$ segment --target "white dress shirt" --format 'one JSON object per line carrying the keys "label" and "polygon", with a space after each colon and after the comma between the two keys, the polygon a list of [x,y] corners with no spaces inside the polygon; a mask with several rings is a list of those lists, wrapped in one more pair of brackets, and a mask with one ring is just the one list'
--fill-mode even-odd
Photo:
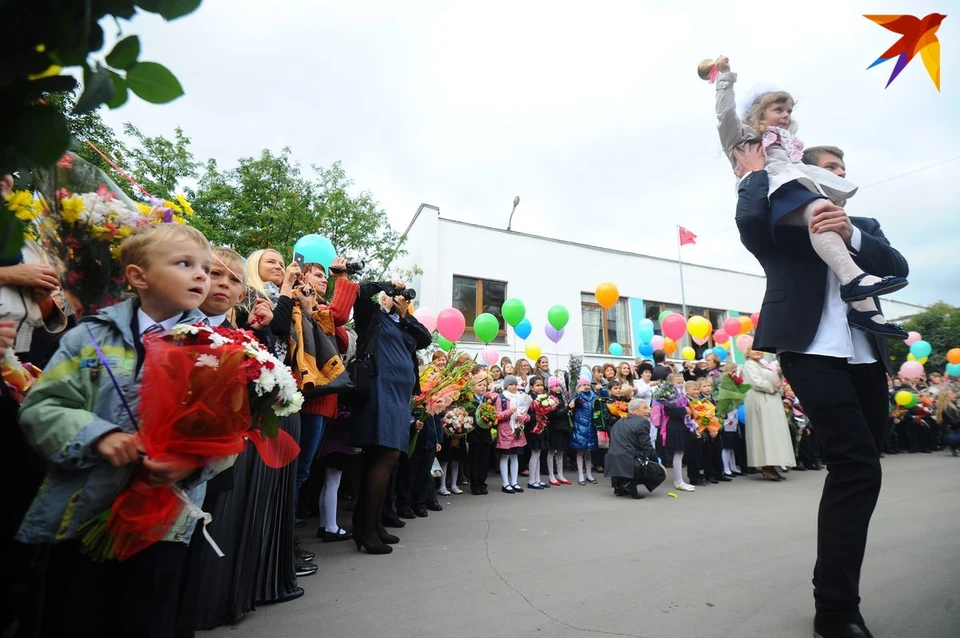
{"label": "white dress shirt", "polygon": [[208,316],[207,319],[211,327],[219,327],[225,322],[226,318],[225,314],[218,315]]}
{"label": "white dress shirt", "polygon": [[178,314],[163,321],[156,321],[144,312],[142,308],[138,308],[138,325],[140,333],[138,336],[142,342],[145,332],[155,325],[160,325],[164,333],[169,332],[178,322],[182,315]]}

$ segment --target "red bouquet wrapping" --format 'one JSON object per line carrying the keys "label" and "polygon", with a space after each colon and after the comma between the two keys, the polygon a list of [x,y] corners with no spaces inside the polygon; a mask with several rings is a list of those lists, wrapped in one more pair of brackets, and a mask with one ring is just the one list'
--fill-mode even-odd
{"label": "red bouquet wrapping", "polygon": [[[276,428],[276,416],[296,412],[302,400],[289,369],[269,354],[249,332],[201,326],[178,326],[172,335],[147,340],[140,405],[139,436],[150,460],[168,463],[179,469],[197,470],[223,458],[241,453],[250,438],[267,466],[281,468],[295,459],[300,451],[296,441],[286,432]],[[124,560],[165,537],[187,507],[190,516],[208,523],[213,518],[199,509],[177,485],[152,485],[147,467],[138,466],[129,485],[116,497],[109,511],[97,519],[83,537],[84,547],[96,557]],[[220,553],[204,527],[203,532],[216,551]]]}
{"label": "red bouquet wrapping", "polygon": [[559,405],[559,401],[551,395],[541,395],[533,401],[532,406],[536,417],[536,421],[532,431],[533,434],[541,434],[547,427],[549,414],[556,410]]}

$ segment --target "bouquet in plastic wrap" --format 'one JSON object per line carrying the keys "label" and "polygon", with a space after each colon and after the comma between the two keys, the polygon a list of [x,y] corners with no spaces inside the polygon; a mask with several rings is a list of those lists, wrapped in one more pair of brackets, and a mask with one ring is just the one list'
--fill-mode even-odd
{"label": "bouquet in plastic wrap", "polygon": [[[270,354],[250,332],[219,327],[179,325],[168,335],[145,340],[145,356],[138,428],[143,447],[150,458],[185,468],[200,468],[243,451],[249,438],[268,467],[281,468],[295,460],[300,450],[294,438],[278,427],[278,417],[298,412],[303,400],[290,369]],[[83,545],[92,558],[124,560],[165,537],[187,507],[190,516],[208,523],[213,519],[188,498],[179,485],[152,486],[147,468],[139,466],[128,486],[119,493],[110,509],[84,526]],[[204,526],[203,533],[216,551],[220,553]]]}
{"label": "bouquet in plastic wrap", "polygon": [[549,415],[559,407],[559,400],[553,395],[545,394],[537,397],[531,404],[536,417],[535,424],[532,430],[532,434],[541,434],[547,426]]}
{"label": "bouquet in plastic wrap", "polygon": [[442,420],[442,428],[444,433],[452,439],[452,446],[456,447],[465,436],[474,429],[474,418],[467,410],[461,407],[454,407],[445,414]]}
{"label": "bouquet in plastic wrap", "polygon": [[725,415],[735,410],[744,403],[746,394],[751,388],[750,384],[744,383],[743,378],[735,373],[731,372],[722,377],[720,383],[719,388],[715,396],[716,405],[718,413]]}
{"label": "bouquet in plastic wrap", "polygon": [[715,406],[707,401],[692,401],[689,406],[690,416],[696,424],[698,433],[702,435],[704,431],[708,432],[711,438],[715,438],[721,427],[721,424],[717,418]]}
{"label": "bouquet in plastic wrap", "polygon": [[478,405],[475,416],[475,421],[480,428],[485,429],[495,428],[499,421],[496,408],[493,403],[493,398],[489,395]]}
{"label": "bouquet in plastic wrap", "polygon": [[[435,416],[443,413],[449,409],[452,404],[460,399],[461,395],[468,392],[471,379],[470,369],[475,362],[471,360],[463,365],[457,365],[455,359],[451,358],[443,368],[430,364],[424,367],[419,377],[420,393],[413,398],[413,405],[412,410],[416,421],[419,425],[427,415]],[[421,426],[418,426],[416,432],[410,441],[408,448],[408,455],[412,455],[419,437]]]}
{"label": "bouquet in plastic wrap", "polygon": [[153,224],[168,223],[185,224],[185,217],[194,214],[190,204],[179,194],[176,202],[152,198],[146,203],[132,201],[103,171],[69,152],[63,156],[52,171],[37,171],[38,191],[17,191],[8,198],[8,205],[27,226],[27,238],[39,241],[46,251],[52,264],[60,271],[63,289],[77,316],[95,314],[100,308],[122,301],[127,286],[119,261],[120,244],[137,230]]}

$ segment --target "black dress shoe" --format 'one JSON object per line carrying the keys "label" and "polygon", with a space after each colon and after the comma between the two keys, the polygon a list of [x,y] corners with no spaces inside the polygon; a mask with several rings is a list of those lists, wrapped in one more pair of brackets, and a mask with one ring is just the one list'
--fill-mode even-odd
{"label": "black dress shoe", "polygon": [[807,469],[804,465],[800,464],[798,464],[794,469],[794,471],[807,471]]}
{"label": "black dress shoe", "polygon": [[906,278],[892,275],[885,276],[878,281],[872,284],[861,284],[862,280],[869,274],[864,272],[845,285],[841,285],[840,290],[842,300],[848,303],[863,300],[871,297],[884,295],[893,293],[905,287],[908,283]]}
{"label": "black dress shoe", "polygon": [[406,526],[406,522],[398,518],[395,519],[390,517],[383,517],[382,522],[385,527],[398,528],[402,528]]}
{"label": "black dress shoe", "polygon": [[873,638],[872,634],[863,623],[848,623],[832,624],[820,623],[815,620],[814,625],[814,638]]}
{"label": "black dress shoe", "polygon": [[423,518],[427,517],[428,515],[427,509],[424,507],[417,507],[412,510],[412,512],[415,516]]}
{"label": "black dress shoe", "polygon": [[426,505],[426,509],[432,511],[436,512],[443,511],[443,507],[437,503],[429,503]]}
{"label": "black dress shoe", "polygon": [[408,507],[407,508],[403,508],[399,510],[398,514],[400,518],[407,519],[413,519],[417,516],[414,509]]}
{"label": "black dress shoe", "polygon": [[722,482],[732,482],[733,479],[731,477],[724,475],[719,475],[721,476],[717,477],[717,481]]}
{"label": "black dress shoe", "polygon": [[288,593],[281,596],[274,600],[268,601],[262,601],[261,604],[278,604],[287,602],[298,599],[304,595],[305,591],[302,587],[296,587]]}

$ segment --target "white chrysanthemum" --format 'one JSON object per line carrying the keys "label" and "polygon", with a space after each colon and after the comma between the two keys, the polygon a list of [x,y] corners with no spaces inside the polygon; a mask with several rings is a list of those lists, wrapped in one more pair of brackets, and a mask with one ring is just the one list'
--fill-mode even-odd
{"label": "white chrysanthemum", "polygon": [[195,366],[198,367],[209,367],[215,370],[219,369],[219,359],[215,356],[206,354],[202,354],[198,356]]}
{"label": "white chrysanthemum", "polygon": [[256,393],[260,396],[271,393],[276,388],[277,380],[273,372],[264,367],[260,376],[256,381],[255,384]]}
{"label": "white chrysanthemum", "polygon": [[176,336],[195,335],[199,333],[200,329],[198,326],[191,325],[187,324],[177,324],[171,329],[171,333]]}
{"label": "white chrysanthemum", "polygon": [[211,348],[217,348],[229,343],[233,343],[233,340],[222,335],[216,332],[211,332],[210,336]]}
{"label": "white chrysanthemum", "polygon": [[283,403],[279,402],[275,403],[273,407],[274,412],[279,416],[288,416],[296,413],[301,410],[304,399],[303,395],[299,392],[295,392],[289,401]]}

